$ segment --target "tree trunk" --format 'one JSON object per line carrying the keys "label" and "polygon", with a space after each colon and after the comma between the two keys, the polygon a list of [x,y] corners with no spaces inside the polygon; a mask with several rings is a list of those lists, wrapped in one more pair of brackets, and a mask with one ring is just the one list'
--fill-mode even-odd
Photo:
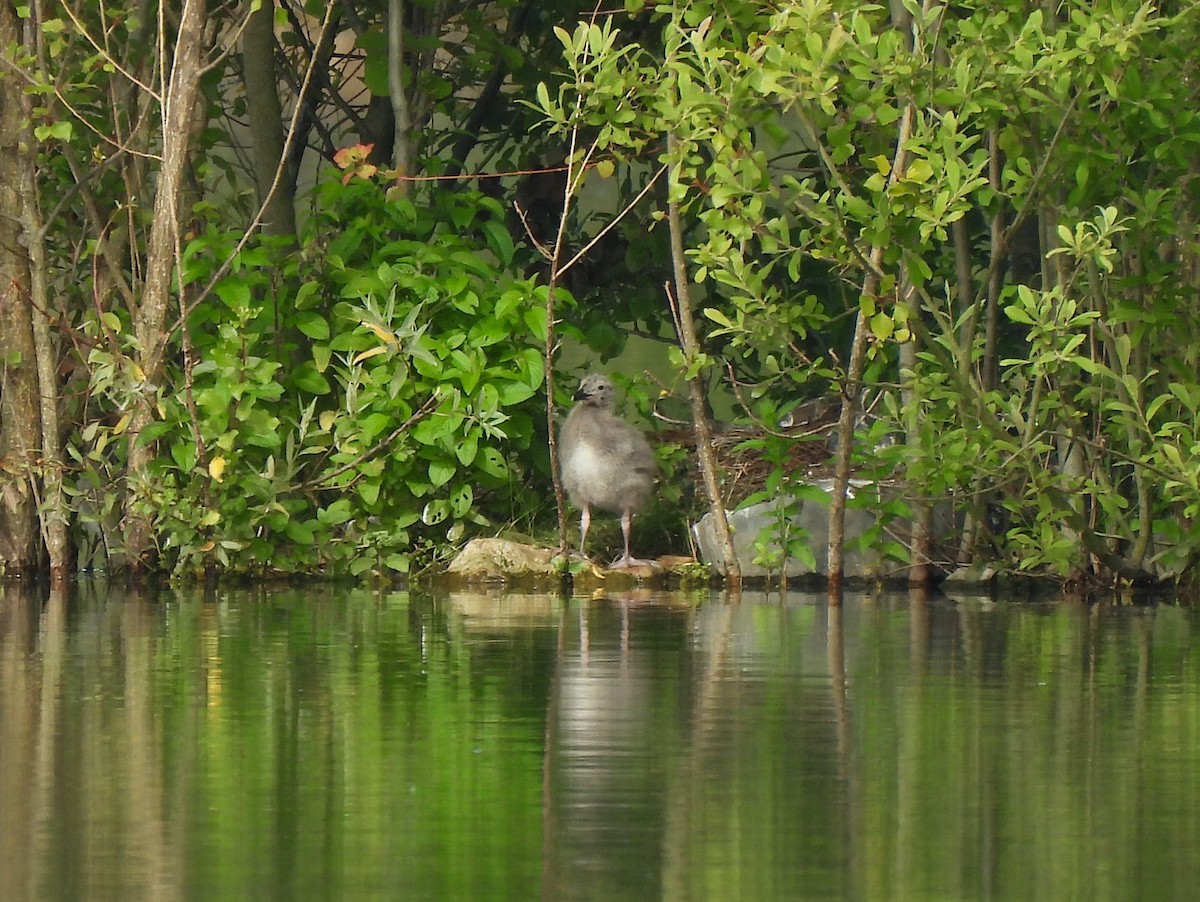
{"label": "tree trunk", "polygon": [[[854,427],[858,412],[862,387],[861,382],[866,360],[866,353],[870,329],[861,306],[856,316],[851,352],[845,376],[841,386],[841,412],[836,430],[838,445],[835,461],[835,472],[828,520],[827,575],[832,601],[841,587],[844,574],[844,551],[845,513],[849,482]],[[883,247],[875,247],[869,259],[869,270],[864,280],[861,297],[874,297],[879,286],[878,270],[882,263]]]}
{"label": "tree trunk", "polygon": [[52,304],[48,282],[44,223],[40,207],[36,177],[37,154],[28,95],[23,97],[24,126],[19,160],[22,226],[29,255],[32,327],[36,358],[42,465],[40,520],[42,535],[48,557],[49,575],[53,586],[66,581],[72,568],[72,550],[69,537],[70,514],[62,483],[65,467],[58,408],[61,392],[58,378],[59,352],[50,320],[58,315]]}
{"label": "tree trunk", "polygon": [[[856,316],[853,343],[845,377],[841,388],[842,406],[837,428],[838,446],[835,462],[835,473],[829,515],[827,555],[827,576],[831,590],[840,589],[844,574],[844,549],[845,513],[849,482],[854,427],[859,408],[870,328],[861,305]],[[904,174],[908,155],[905,145],[911,133],[914,109],[909,105],[900,119],[896,149],[889,178],[891,184]],[[879,288],[884,247],[876,245],[871,250],[860,296],[874,299]]]}
{"label": "tree trunk", "polygon": [[[693,428],[700,471],[702,475],[711,514],[722,549],[725,578],[733,586],[740,586],[742,578],[740,566],[718,482],[716,460],[712,442],[712,432],[704,383],[700,373],[689,374],[688,381]],[[690,368],[700,351],[693,317],[678,205],[668,199],[668,218],[677,310],[677,324],[681,348],[686,366]],[[674,135],[668,135],[668,156],[675,158],[677,151]]]}
{"label": "tree trunk", "polygon": [[[927,585],[932,577],[932,507],[922,484],[911,476],[907,480],[907,491],[913,510],[909,548],[911,560],[908,575],[909,585]],[[917,332],[914,331],[909,341],[903,343],[899,349],[900,380],[907,444],[915,459],[920,454],[922,413],[920,396],[917,390],[916,372],[919,365]],[[920,304],[906,275],[902,280],[902,303],[908,308],[908,321],[914,321],[921,315]]]}
{"label": "tree trunk", "polygon": [[[24,181],[22,169],[28,159],[21,146],[27,133],[23,94],[20,83],[13,77],[0,80],[0,576],[19,576],[28,574],[36,564],[36,499],[34,490],[41,473],[41,427],[38,398],[37,357],[33,331],[29,259],[21,227],[24,217],[20,186]],[[5,48],[21,45],[20,32],[11,4],[0,4],[0,40]]]}
{"label": "tree trunk", "polygon": [[[842,388],[842,408],[837,428],[839,444],[835,461],[835,475],[828,521],[827,572],[831,601],[838,597],[844,575],[845,510],[849,484],[853,434],[862,392],[862,379],[870,330],[860,302],[850,356]],[[888,179],[889,187],[905,174],[909,154],[906,144],[911,134],[916,110],[910,103],[903,111],[898,124],[896,146]],[[876,244],[870,250],[860,298],[874,298],[879,288],[884,248]],[[912,20],[901,3],[891,2],[893,26],[902,31],[908,28]],[[922,11],[927,16],[933,8],[933,0],[923,0]],[[910,319],[918,314],[910,311]]]}
{"label": "tree trunk", "polygon": [[152,541],[150,515],[137,502],[148,494],[148,469],[154,455],[154,447],[137,441],[139,434],[153,420],[154,392],[158,389],[169,337],[164,330],[170,304],[172,276],[177,262],[179,201],[202,72],[201,55],[206,15],[204,0],[185,0],[162,106],[162,159],[158,174],[153,217],[147,253],[146,274],[141,303],[134,312],[134,332],[138,342],[137,364],[143,389],[133,400],[129,434],[128,471],[130,490],[126,500],[125,523],[125,562],[136,572],[149,566]]}
{"label": "tree trunk", "polygon": [[247,104],[251,157],[260,206],[264,208],[263,229],[266,234],[285,236],[296,235],[295,198],[295,175],[290,165],[281,165],[285,149],[285,128],[275,63],[274,3],[269,0],[251,14],[243,34],[242,67]]}
{"label": "tree trunk", "polygon": [[[388,85],[394,124],[392,164],[400,176],[411,175],[411,143],[412,118],[404,77],[404,29],[405,7],[404,0],[388,0]],[[401,180],[397,186],[402,192],[406,191],[407,182]]]}

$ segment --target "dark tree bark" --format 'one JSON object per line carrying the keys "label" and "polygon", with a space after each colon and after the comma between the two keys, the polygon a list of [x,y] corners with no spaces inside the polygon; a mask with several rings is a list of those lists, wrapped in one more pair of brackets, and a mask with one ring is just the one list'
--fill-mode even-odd
{"label": "dark tree bark", "polygon": [[265,1],[260,8],[251,14],[242,38],[242,71],[247,103],[251,158],[260,206],[264,206],[263,229],[268,235],[296,235],[295,197],[296,175],[290,163],[281,166],[286,144],[285,124],[279,95],[276,63],[274,25],[275,3]]}
{"label": "dark tree bark", "polygon": [[[20,576],[32,571],[36,562],[36,502],[34,487],[39,475],[41,442],[36,355],[33,333],[29,259],[22,231],[21,169],[27,156],[21,152],[25,118],[21,85],[15,78],[0,79],[0,576]],[[0,43],[5,47],[20,46],[20,30],[11,4],[0,4]]]}

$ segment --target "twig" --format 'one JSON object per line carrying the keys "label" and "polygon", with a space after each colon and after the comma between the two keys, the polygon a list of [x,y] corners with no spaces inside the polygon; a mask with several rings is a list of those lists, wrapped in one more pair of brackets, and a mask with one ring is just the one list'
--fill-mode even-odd
{"label": "twig", "polygon": [[386,437],[350,461],[340,466],[331,472],[302,484],[299,488],[302,490],[307,488],[322,489],[322,484],[357,466],[365,460],[369,459],[431,413],[441,400],[440,387],[438,387],[420,408]]}

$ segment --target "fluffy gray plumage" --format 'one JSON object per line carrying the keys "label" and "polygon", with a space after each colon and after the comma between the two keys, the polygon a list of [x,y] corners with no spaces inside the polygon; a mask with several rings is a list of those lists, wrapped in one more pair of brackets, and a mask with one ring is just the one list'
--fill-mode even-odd
{"label": "fluffy gray plumage", "polygon": [[623,556],[613,563],[612,567],[629,567],[645,563],[631,557],[629,543],[631,516],[641,509],[651,494],[657,470],[657,461],[643,434],[613,412],[615,393],[612,383],[606,376],[594,374],[585,377],[573,397],[576,403],[565,420],[559,439],[559,451],[563,484],[572,501],[581,511],[581,529],[580,550],[583,554],[593,507],[620,515],[625,548]]}

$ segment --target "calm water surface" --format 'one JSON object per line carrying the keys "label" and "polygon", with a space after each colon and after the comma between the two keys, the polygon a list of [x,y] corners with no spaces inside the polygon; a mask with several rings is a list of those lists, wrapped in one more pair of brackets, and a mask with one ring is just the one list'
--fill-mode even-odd
{"label": "calm water surface", "polygon": [[138,594],[87,583],[62,596],[0,595],[0,899],[5,900],[796,900],[1188,900],[1200,898],[1200,652],[1200,617],[1191,608],[1091,606],[906,595],[848,596],[839,610],[819,596],[671,594],[585,597],[332,590]]}

